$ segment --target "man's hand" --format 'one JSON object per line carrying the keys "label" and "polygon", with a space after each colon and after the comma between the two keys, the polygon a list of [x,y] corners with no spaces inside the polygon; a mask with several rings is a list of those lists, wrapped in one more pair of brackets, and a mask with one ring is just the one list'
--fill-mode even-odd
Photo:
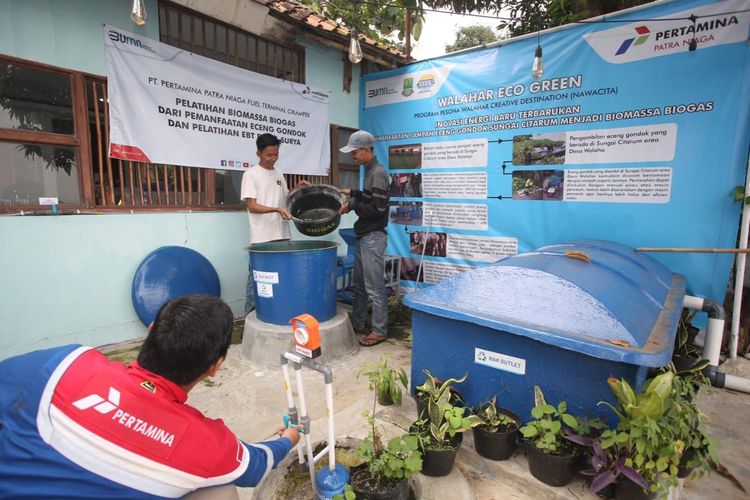
{"label": "man's hand", "polygon": [[306,180],[302,179],[296,184],[294,188],[295,190],[301,188],[306,187],[312,185]]}
{"label": "man's hand", "polygon": [[346,214],[350,212],[350,209],[349,202],[345,202],[341,207],[339,211],[341,215],[342,214]]}
{"label": "man's hand", "polygon": [[299,441],[300,437],[300,433],[296,429],[292,428],[280,428],[278,432],[280,438],[283,437],[290,439],[293,448]]}
{"label": "man's hand", "polygon": [[281,207],[277,209],[277,212],[281,215],[284,220],[289,220],[291,217],[287,210],[285,208]]}
{"label": "man's hand", "polygon": [[351,196],[351,189],[347,188],[344,188],[340,189],[340,191],[341,193],[347,196]]}

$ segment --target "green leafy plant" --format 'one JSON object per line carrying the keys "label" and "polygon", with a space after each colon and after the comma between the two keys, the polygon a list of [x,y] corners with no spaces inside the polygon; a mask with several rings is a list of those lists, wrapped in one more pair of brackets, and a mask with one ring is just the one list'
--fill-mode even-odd
{"label": "green leafy plant", "polygon": [[496,404],[496,396],[489,401],[481,405],[472,412],[482,422],[477,425],[489,433],[495,433],[499,431],[507,432],[518,427],[518,423],[510,416],[498,411]]}
{"label": "green leafy plant", "polygon": [[377,427],[374,415],[377,402],[377,391],[374,392],[372,413],[366,410],[363,415],[367,420],[370,430],[367,436],[356,450],[355,454],[363,459],[366,471],[361,477],[352,477],[352,482],[356,481],[370,491],[383,491],[395,485],[402,480],[422,470],[422,455],[419,449],[419,440],[417,436],[411,433],[406,434],[392,438],[385,447],[382,442],[381,433]]}
{"label": "green leafy plant", "polygon": [[371,426],[370,432],[357,449],[356,454],[364,460],[367,472],[367,478],[366,482],[369,489],[373,491],[382,491],[393,486],[403,479],[421,471],[422,467],[422,455],[419,449],[419,441],[417,436],[411,433],[400,435],[389,440],[387,446],[383,446],[380,432],[376,427],[374,418],[367,410],[364,414]]}
{"label": "green leafy plant", "polygon": [[613,408],[621,419],[617,428],[603,432],[601,444],[603,449],[616,447],[626,456],[625,465],[633,468],[646,480],[652,492],[665,492],[668,487],[678,484],[678,476],[681,467],[693,467],[698,475],[708,470],[712,463],[718,464],[714,442],[708,437],[703,415],[695,404],[694,399],[698,388],[707,382],[701,371],[708,363],[704,360],[688,370],[679,372],[671,365],[651,379],[647,380],[642,391],[637,394],[625,380],[609,379],[608,383],[618,402],[617,408]]}
{"label": "green leafy plant", "polygon": [[574,431],[578,429],[578,421],[576,417],[567,413],[567,403],[561,400],[556,407],[546,403],[540,387],[535,386],[535,398],[536,404],[531,413],[534,419],[521,427],[520,431],[525,439],[539,449],[550,455],[570,455],[574,450],[574,444],[565,439],[565,426]]}
{"label": "green leafy plant", "polygon": [[451,402],[461,402],[460,397],[450,390],[453,384],[462,382],[467,379],[467,374],[458,379],[452,378],[445,381],[441,381],[432,376],[428,369],[423,371],[428,377],[425,383],[416,388],[418,396],[426,399],[426,411],[424,417],[415,423],[420,439],[421,444],[423,448],[436,450],[453,448],[454,437],[458,434],[467,431],[473,427],[481,424],[481,420],[475,415],[466,415],[466,408],[462,406],[456,406]]}
{"label": "green leafy plant", "polygon": [[378,362],[370,363],[361,369],[358,376],[365,375],[368,379],[370,389],[376,391],[377,399],[381,404],[387,404],[392,403],[400,407],[402,400],[402,391],[399,382],[404,389],[408,389],[408,381],[407,376],[403,368],[391,368],[388,364],[388,358],[384,357]]}
{"label": "green leafy plant", "polygon": [[355,494],[351,485],[347,484],[344,488],[343,493],[339,494],[333,496],[332,500],[354,500],[357,498]]}
{"label": "green leafy plant", "polygon": [[453,386],[466,380],[467,374],[458,379],[453,378],[443,381],[433,376],[429,370],[425,369],[423,371],[427,377],[426,381],[421,385],[417,386],[415,391],[418,398],[422,398],[430,402],[437,403],[438,401],[453,402],[462,402],[460,394]]}

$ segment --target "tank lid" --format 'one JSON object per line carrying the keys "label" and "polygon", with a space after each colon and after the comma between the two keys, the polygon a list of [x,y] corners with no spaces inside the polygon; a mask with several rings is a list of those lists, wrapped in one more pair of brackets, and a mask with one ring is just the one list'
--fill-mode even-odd
{"label": "tank lid", "polygon": [[606,241],[583,240],[570,243],[542,247],[534,251],[508,257],[493,264],[456,275],[432,287],[409,293],[403,302],[413,309],[448,318],[468,322],[535,339],[541,342],[599,358],[644,366],[664,366],[670,361],[685,292],[685,279],[680,275],[673,274],[660,263],[623,245]]}

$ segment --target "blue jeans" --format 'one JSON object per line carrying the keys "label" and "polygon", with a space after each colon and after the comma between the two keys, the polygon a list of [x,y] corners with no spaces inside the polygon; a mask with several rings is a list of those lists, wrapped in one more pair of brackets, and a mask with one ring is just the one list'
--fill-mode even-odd
{"label": "blue jeans", "polygon": [[387,244],[387,235],[379,230],[366,234],[357,240],[355,259],[352,277],[352,288],[355,298],[352,315],[353,326],[357,329],[364,328],[368,304],[368,296],[372,301],[372,331],[383,336],[387,336],[388,311],[387,294],[385,283],[384,255]]}

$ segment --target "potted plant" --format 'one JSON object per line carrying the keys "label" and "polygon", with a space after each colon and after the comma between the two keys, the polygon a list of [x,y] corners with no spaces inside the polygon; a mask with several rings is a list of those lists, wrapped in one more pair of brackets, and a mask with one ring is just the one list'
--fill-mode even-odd
{"label": "potted plant", "polygon": [[626,476],[617,482],[615,493],[617,498],[629,499],[652,498],[658,492],[664,493],[676,480],[680,458],[684,449],[684,443],[672,427],[675,423],[671,397],[675,375],[673,371],[666,371],[645,382],[643,391],[636,394],[627,381],[609,377],[608,383],[618,402],[617,408],[613,408],[620,418],[617,428],[602,432],[601,445],[603,449],[616,448],[617,452],[625,456],[624,466],[633,468],[645,482],[648,487],[637,484]]}
{"label": "potted plant", "polygon": [[612,498],[615,494],[615,485],[621,480],[626,478],[644,490],[649,486],[636,470],[626,464],[627,459],[624,448],[615,446],[610,447],[605,450],[602,446],[602,440],[601,436],[594,438],[584,436],[580,434],[570,434],[565,437],[582,447],[586,451],[587,461],[590,467],[581,471],[582,475],[591,477],[590,488],[591,492],[603,498]]}
{"label": "potted plant", "polygon": [[427,377],[424,383],[416,387],[415,392],[415,397],[418,413],[418,419],[424,419],[428,416],[426,413],[429,401],[435,402],[445,399],[442,396],[447,395],[446,402],[449,402],[455,406],[464,406],[462,397],[460,393],[454,386],[454,384],[461,383],[467,379],[467,373],[459,379],[451,378],[445,381],[432,376],[429,370],[425,369],[423,371]]}
{"label": "potted plant", "polygon": [[381,434],[375,424],[374,413],[378,396],[376,391],[373,400],[373,414],[366,410],[364,414],[370,427],[368,435],[357,449],[356,454],[365,461],[359,466],[352,468],[350,482],[353,492],[357,498],[366,498],[372,500],[407,500],[409,496],[408,477],[422,470],[422,455],[419,449],[419,440],[417,436],[411,433],[400,435],[389,440],[387,446],[383,446]]}
{"label": "potted plant", "polygon": [[474,409],[473,413],[481,422],[472,428],[475,448],[478,454],[492,460],[504,460],[510,457],[515,449],[520,425],[520,418],[514,413],[508,410],[497,407],[495,396],[491,400]]}
{"label": "potted plant", "polygon": [[428,378],[425,383],[417,388],[418,401],[422,399],[423,403],[419,419],[413,424],[412,429],[418,436],[424,460],[422,473],[429,476],[444,476],[450,473],[453,467],[458,449],[462,441],[462,433],[481,423],[476,415],[466,415],[466,407],[453,405],[463,403],[451,389],[452,384],[462,382],[467,378],[466,374],[459,379],[451,378],[443,382],[434,378],[428,370],[423,370]]}
{"label": "potted plant", "polygon": [[377,395],[377,400],[380,405],[387,406],[393,404],[400,407],[402,400],[402,391],[399,383],[404,389],[408,389],[408,381],[407,376],[403,368],[393,368],[388,365],[388,358],[384,357],[378,362],[369,363],[362,368],[357,376],[365,375],[368,379],[370,389],[375,391]]}
{"label": "potted plant", "polygon": [[533,420],[521,427],[520,431],[527,443],[529,467],[531,474],[541,481],[552,486],[564,486],[572,480],[576,472],[576,466],[580,452],[579,447],[565,438],[565,426],[575,431],[578,427],[578,420],[572,415],[567,413],[567,405],[565,401],[560,401],[556,407],[546,403],[541,388],[535,385],[535,406],[531,412]]}

